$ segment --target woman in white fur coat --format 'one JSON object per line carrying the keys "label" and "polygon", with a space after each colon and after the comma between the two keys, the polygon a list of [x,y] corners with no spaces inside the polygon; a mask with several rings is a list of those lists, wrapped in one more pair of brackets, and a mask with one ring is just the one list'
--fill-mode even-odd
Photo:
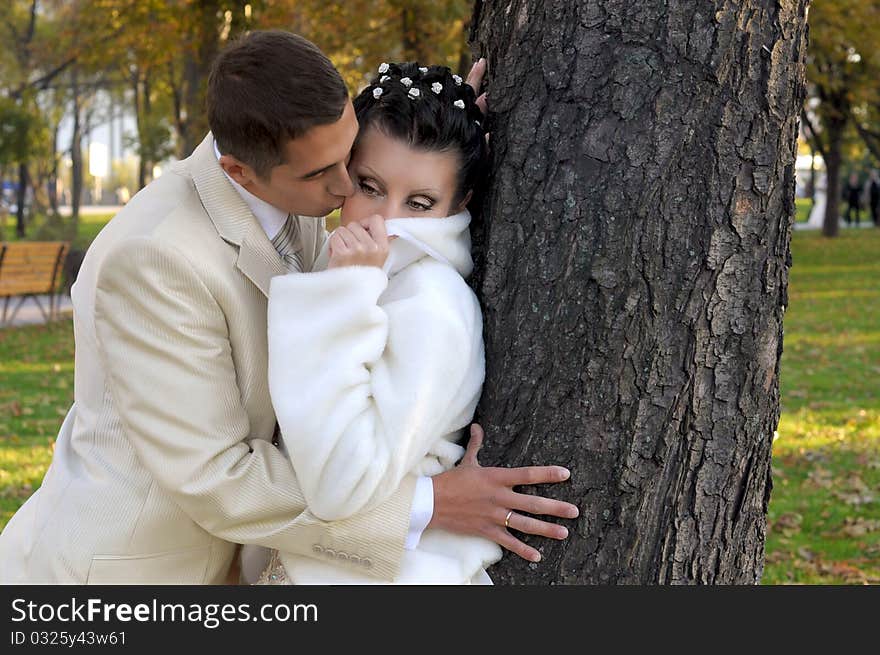
{"label": "woman in white fur coat", "polygon": [[[484,169],[486,147],[473,90],[445,67],[420,68],[417,64],[381,65],[378,78],[353,101],[361,129],[349,167],[356,193],[342,207],[341,227],[331,235],[312,272],[273,278],[269,299],[269,378],[271,395],[285,445],[310,508],[316,516],[329,521],[366,511],[391,495],[406,474],[434,475],[454,466],[465,452],[457,442],[472,418],[485,376],[481,308],[465,279],[472,270],[467,202]],[[502,557],[499,545],[487,539],[427,528],[415,548],[406,551],[397,584],[492,584],[484,569]],[[276,552],[262,578],[263,583],[324,584],[376,583],[376,579],[339,565],[328,557],[314,558]]]}

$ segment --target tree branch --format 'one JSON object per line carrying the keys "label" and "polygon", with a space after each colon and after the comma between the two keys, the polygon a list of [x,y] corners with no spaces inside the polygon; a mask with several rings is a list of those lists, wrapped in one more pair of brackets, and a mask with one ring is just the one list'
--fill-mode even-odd
{"label": "tree branch", "polygon": [[39,90],[45,90],[53,79],[66,69],[72,64],[76,62],[77,58],[78,57],[74,56],[69,58],[58,66],[35,80],[25,83],[20,90],[22,91],[28,87],[33,87]]}
{"label": "tree branch", "polygon": [[37,0],[33,0],[31,4],[30,14],[29,21],[27,29],[27,37],[24,43],[30,43],[32,40],[35,33],[36,21]]}
{"label": "tree branch", "polygon": [[812,143],[815,150],[819,152],[823,159],[823,160],[827,161],[826,149],[820,135],[816,130],[809,117],[805,109],[802,108],[801,113],[801,119],[809,131],[808,137]]}
{"label": "tree branch", "polygon": [[872,131],[862,126],[857,120],[853,120],[854,123],[859,134],[866,146],[876,159],[880,162],[880,134]]}

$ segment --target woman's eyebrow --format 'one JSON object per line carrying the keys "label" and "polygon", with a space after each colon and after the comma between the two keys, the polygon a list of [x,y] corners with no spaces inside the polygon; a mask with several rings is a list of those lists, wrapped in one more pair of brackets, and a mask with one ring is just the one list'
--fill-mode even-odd
{"label": "woman's eyebrow", "polygon": [[361,165],[362,169],[369,173],[370,177],[374,179],[378,182],[384,185],[384,180],[373,170],[369,167],[365,165]]}

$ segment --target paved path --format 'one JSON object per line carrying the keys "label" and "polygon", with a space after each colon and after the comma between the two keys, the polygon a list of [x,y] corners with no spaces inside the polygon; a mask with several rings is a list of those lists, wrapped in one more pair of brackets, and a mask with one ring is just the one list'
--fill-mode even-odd
{"label": "paved path", "polygon": [[[41,324],[45,322],[43,315],[33,299],[30,298],[26,300],[17,313],[14,321],[7,325],[0,326],[1,329],[26,325]],[[70,298],[66,294],[62,294],[60,298],[60,314],[62,318],[69,318],[72,314],[72,306]],[[49,300],[48,296],[39,296],[40,303],[48,314]],[[19,301],[19,298],[13,298],[10,302],[8,313],[11,315],[14,308]],[[2,312],[2,306],[0,306],[0,312]]]}

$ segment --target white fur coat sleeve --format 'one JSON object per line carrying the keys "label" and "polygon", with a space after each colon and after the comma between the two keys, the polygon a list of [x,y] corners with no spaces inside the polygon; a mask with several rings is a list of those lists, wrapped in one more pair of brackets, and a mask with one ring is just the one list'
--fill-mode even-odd
{"label": "white fur coat sleeve", "polygon": [[281,276],[272,279],[269,302],[269,382],[272,399],[286,447],[310,509],[320,518],[331,520],[347,517],[373,506],[389,496],[427,454],[454,445],[444,439],[470,423],[484,378],[481,308],[469,287],[453,269],[427,257],[399,272],[389,281],[384,271],[373,267],[347,267],[312,273]]}

